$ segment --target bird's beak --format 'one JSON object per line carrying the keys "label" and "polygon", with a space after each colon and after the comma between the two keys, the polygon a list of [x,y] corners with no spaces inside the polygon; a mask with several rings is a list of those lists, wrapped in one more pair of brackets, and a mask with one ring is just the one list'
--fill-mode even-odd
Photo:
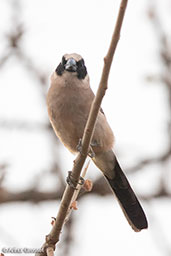
{"label": "bird's beak", "polygon": [[77,64],[75,60],[73,58],[69,58],[71,59],[68,59],[65,65],[65,70],[69,71],[70,72],[76,72],[77,68]]}

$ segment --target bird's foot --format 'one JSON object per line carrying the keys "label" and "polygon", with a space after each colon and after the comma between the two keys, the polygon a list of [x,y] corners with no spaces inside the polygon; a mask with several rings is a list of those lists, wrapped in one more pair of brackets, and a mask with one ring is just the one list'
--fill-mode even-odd
{"label": "bird's foot", "polygon": [[[91,143],[89,149],[88,155],[90,158],[94,158],[95,156],[95,154],[92,148],[92,146],[93,146],[95,145]],[[82,150],[82,139],[79,139],[79,144],[78,142],[77,148],[78,152],[81,152],[79,153],[83,155]]]}
{"label": "bird's foot", "polygon": [[95,154],[93,150],[91,145],[90,144],[88,155],[90,158],[94,158],[95,156]]}
{"label": "bird's foot", "polygon": [[84,184],[84,180],[80,175],[79,181],[74,178],[71,171],[70,172],[69,170],[68,175],[66,179],[67,184],[76,190],[77,190],[77,185],[83,185]]}
{"label": "bird's foot", "polygon": [[100,145],[95,139],[91,141],[89,150],[89,154],[88,154],[90,158],[94,158],[95,157],[95,153],[93,149],[93,147],[99,147]]}
{"label": "bird's foot", "polygon": [[82,154],[82,139],[80,137],[78,144],[76,148],[79,153]]}

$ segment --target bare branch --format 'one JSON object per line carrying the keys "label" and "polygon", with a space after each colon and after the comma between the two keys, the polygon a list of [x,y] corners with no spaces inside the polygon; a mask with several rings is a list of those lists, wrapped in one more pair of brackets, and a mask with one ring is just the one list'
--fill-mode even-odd
{"label": "bare branch", "polygon": [[43,201],[60,199],[62,195],[62,189],[58,190],[60,191],[48,192],[41,192],[33,189],[20,192],[15,192],[17,193],[11,192],[2,188],[0,188],[0,204],[4,203],[15,202],[19,201],[20,202],[24,201],[24,202],[28,201],[36,203]]}
{"label": "bare branch", "polygon": [[[20,192],[16,192],[16,193],[0,188],[0,204],[4,204],[14,202],[28,202],[39,203],[45,201],[60,200],[61,197],[64,190],[64,187],[60,187],[60,189],[52,192],[41,192],[35,189],[22,191]],[[91,193],[91,197],[92,195],[93,194],[99,196],[107,196],[112,195],[112,193],[103,176],[100,177],[93,182],[93,187]],[[164,188],[166,187],[160,186],[160,189],[154,193],[146,196],[144,196],[141,194],[138,195],[138,198],[143,199],[141,200],[149,201],[156,198],[166,198],[171,199],[171,193]],[[89,196],[89,193],[81,193],[79,197],[80,200],[86,196]]]}
{"label": "bare branch", "polygon": [[126,173],[132,173],[140,171],[142,171],[140,170],[146,166],[150,166],[148,165],[153,164],[162,163],[170,159],[171,153],[171,148],[169,148],[165,153],[160,156],[157,156],[145,159],[140,161],[135,165],[131,167],[126,170]]}

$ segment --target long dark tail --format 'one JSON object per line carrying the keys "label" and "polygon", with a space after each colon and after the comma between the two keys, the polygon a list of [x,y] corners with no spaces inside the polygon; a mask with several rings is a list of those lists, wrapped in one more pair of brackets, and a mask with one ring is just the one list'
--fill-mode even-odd
{"label": "long dark tail", "polygon": [[129,183],[119,164],[116,159],[116,164],[114,168],[115,176],[113,179],[109,179],[107,176],[105,176],[107,180],[115,194],[124,213],[129,223],[133,229],[133,230],[137,232],[147,228],[148,226],[147,220],[144,212],[138,200]]}

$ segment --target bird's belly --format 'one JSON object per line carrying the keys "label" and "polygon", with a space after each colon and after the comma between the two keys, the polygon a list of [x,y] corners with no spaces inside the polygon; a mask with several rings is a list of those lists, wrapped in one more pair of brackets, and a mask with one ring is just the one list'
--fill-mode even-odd
{"label": "bird's belly", "polygon": [[[48,111],[51,123],[55,132],[57,136],[68,149],[72,152],[77,152],[77,146],[79,142],[83,135],[84,130],[90,109],[91,103],[84,99],[80,93],[79,101],[75,94],[66,98],[66,94],[61,94],[59,95],[52,95],[52,99],[49,102],[48,107]],[[94,152],[97,153],[110,150],[113,145],[113,134],[108,124],[104,115],[100,112],[98,115],[92,140],[92,147]],[[60,101],[55,99],[60,96]]]}

